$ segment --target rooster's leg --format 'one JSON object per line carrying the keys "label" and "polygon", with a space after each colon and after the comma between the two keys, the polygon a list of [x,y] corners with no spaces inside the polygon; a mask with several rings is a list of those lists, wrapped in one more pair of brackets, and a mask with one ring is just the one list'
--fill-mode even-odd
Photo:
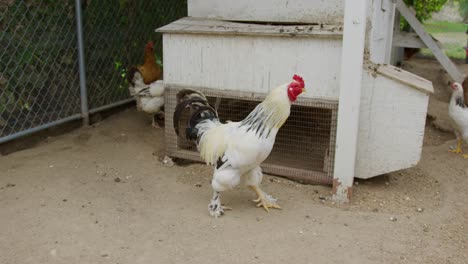
{"label": "rooster's leg", "polygon": [[231,189],[238,185],[240,181],[240,175],[238,170],[233,168],[230,166],[228,167],[220,168],[216,168],[211,183],[214,192],[211,200],[208,206],[208,209],[211,216],[218,217],[224,214],[224,210],[231,210],[231,208],[222,205],[220,199],[221,192]]}
{"label": "rooster's leg", "polygon": [[216,217],[216,218],[222,215],[223,215],[225,210],[233,210],[230,208],[222,205],[220,199],[220,192],[216,191],[214,191],[213,196],[208,206],[208,208],[210,215]]}
{"label": "rooster's leg", "polygon": [[252,201],[258,203],[257,206],[258,207],[262,206],[267,212],[269,212],[269,208],[281,209],[281,208],[277,203],[277,199],[274,198],[270,195],[264,192],[257,186],[250,186],[256,193],[258,196],[259,197],[255,200]]}
{"label": "rooster's leg", "polygon": [[258,196],[257,200],[252,200],[257,203],[257,207],[263,206],[262,207],[268,212],[269,212],[269,208],[281,209],[281,208],[277,203],[277,199],[274,198],[260,189],[259,186],[262,180],[263,176],[263,174],[260,167],[257,167],[253,169],[246,175],[248,176],[247,180],[247,184]]}
{"label": "rooster's leg", "polygon": [[458,134],[457,136],[458,140],[457,144],[457,148],[452,150],[449,150],[449,152],[455,153],[457,154],[462,152],[461,145],[462,147],[462,139],[458,137]]}

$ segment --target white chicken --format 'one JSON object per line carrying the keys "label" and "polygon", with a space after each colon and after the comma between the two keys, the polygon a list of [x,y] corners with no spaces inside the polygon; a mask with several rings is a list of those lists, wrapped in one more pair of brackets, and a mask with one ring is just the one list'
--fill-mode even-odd
{"label": "white chicken", "polygon": [[[449,151],[457,154],[462,152],[462,145],[463,141],[468,142],[468,108],[464,101],[464,93],[463,88],[461,84],[455,82],[451,84],[452,92],[451,99],[449,105],[449,115],[452,121],[455,132],[457,139],[457,148]],[[468,154],[463,154],[463,158],[468,158]]]}
{"label": "white chicken", "polygon": [[211,216],[218,217],[224,214],[224,211],[230,209],[221,204],[220,195],[222,191],[231,189],[239,184],[242,176],[246,176],[246,184],[259,196],[255,201],[258,207],[262,206],[267,211],[271,208],[281,209],[275,199],[259,188],[263,175],[260,165],[269,155],[272,150],[277,133],[289,116],[291,105],[304,90],[304,80],[299,76],[295,75],[292,82],[280,86],[271,91],[264,101],[258,105],[245,119],[239,122],[229,122],[224,124],[220,122],[216,110],[210,106],[205,96],[198,92],[191,90],[183,90],[177,95],[178,103],[173,117],[175,131],[180,137],[196,142],[201,157],[207,164],[215,167],[214,174],[212,180],[213,196],[208,206],[208,210]]}
{"label": "white chicken", "polygon": [[161,127],[161,120],[164,120],[164,114],[163,110],[164,102],[164,86],[163,81],[156,81],[147,85],[143,82],[143,78],[139,72],[135,72],[133,75],[133,80],[129,87],[130,95],[135,97],[136,101],[137,109],[153,115],[152,122],[152,127]]}

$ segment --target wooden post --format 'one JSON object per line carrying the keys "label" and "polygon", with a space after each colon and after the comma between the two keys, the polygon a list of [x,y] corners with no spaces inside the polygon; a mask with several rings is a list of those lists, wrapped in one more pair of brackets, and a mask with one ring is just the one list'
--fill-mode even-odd
{"label": "wooden post", "polygon": [[[390,60],[390,64],[396,66],[403,61],[403,52],[404,48],[399,46],[394,46],[392,49],[391,59]],[[400,14],[398,10],[395,10],[394,26],[393,30],[394,38],[398,36],[399,36],[400,32],[401,32],[400,25]]]}
{"label": "wooden post", "polygon": [[429,34],[425,30],[421,23],[412,12],[406,5],[402,0],[397,0],[396,6],[398,10],[401,14],[408,22],[413,29],[419,36],[426,45],[433,53],[436,58],[441,64],[453,80],[457,82],[463,82],[464,76],[459,70],[456,66],[445,54],[442,49],[439,48],[437,44]]}
{"label": "wooden post", "polygon": [[333,199],[338,202],[348,202],[351,196],[354,177],[357,148],[361,86],[366,29],[366,15],[368,0],[345,0],[345,6],[343,43],[341,63],[339,104],[334,173],[333,188]]}

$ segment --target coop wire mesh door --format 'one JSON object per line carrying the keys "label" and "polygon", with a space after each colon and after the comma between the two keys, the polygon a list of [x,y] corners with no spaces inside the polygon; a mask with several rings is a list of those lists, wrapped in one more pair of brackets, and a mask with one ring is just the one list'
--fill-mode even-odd
{"label": "coop wire mesh door", "polygon": [[[333,168],[338,105],[338,101],[299,98],[292,106],[290,116],[277,135],[274,147],[270,155],[262,165],[263,171],[271,174],[283,176],[305,183],[331,184],[333,180]],[[200,91],[206,96],[210,104],[217,110],[220,120],[224,122],[229,121],[235,122],[243,119],[265,98],[267,94],[241,92],[179,86],[170,84],[166,86],[165,101],[165,123],[166,151],[169,156],[197,161],[201,161],[195,144],[177,136],[173,126],[173,116],[177,103],[177,93],[188,88]]]}

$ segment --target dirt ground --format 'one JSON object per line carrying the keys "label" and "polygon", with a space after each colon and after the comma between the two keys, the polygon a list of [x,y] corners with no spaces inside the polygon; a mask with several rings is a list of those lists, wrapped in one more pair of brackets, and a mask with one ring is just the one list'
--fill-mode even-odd
{"label": "dirt ground", "polygon": [[[447,151],[454,142],[454,135],[435,128],[435,121],[444,118],[442,106],[429,118],[421,163],[416,167],[367,180],[356,180],[352,203],[338,206],[330,200],[330,186],[302,185],[279,177],[265,176],[263,188],[278,198],[284,209],[267,213],[249,201],[255,196],[243,186],[223,195],[223,202],[234,209],[218,220],[208,216],[207,205],[211,195],[210,180],[211,169],[201,164],[186,164],[182,166],[166,167],[159,160],[164,148],[163,131],[151,128],[147,117],[130,109],[87,128],[82,128],[61,136],[50,138],[36,147],[0,157],[0,263],[10,264],[65,263],[114,263],[361,263],[468,263],[468,165],[468,161]],[[443,82],[433,71],[438,72],[437,65],[427,65],[434,62],[417,60],[406,63],[405,67]],[[431,107],[449,99],[438,82],[438,87]]]}

